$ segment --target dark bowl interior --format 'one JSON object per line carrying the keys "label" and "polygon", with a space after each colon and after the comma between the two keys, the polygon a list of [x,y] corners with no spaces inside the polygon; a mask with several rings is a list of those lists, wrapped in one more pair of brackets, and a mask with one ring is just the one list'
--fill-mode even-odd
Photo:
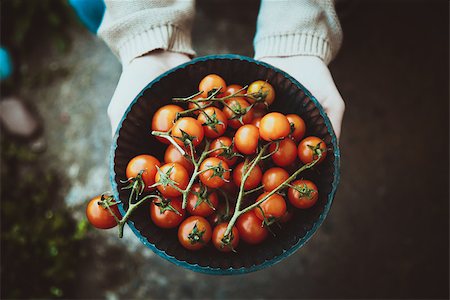
{"label": "dark bowl interior", "polygon": [[329,150],[325,161],[302,176],[315,182],[318,187],[320,196],[316,206],[306,210],[294,210],[294,219],[283,225],[282,230],[275,230],[276,237],[271,237],[260,245],[252,246],[240,243],[237,253],[220,253],[212,245],[196,252],[186,250],[178,243],[176,229],[170,230],[159,228],[152,223],[149,212],[149,204],[141,206],[132,216],[128,224],[143,243],[163,258],[194,271],[216,274],[234,274],[250,272],[272,265],[291,254],[306,242],[322,223],[331,205],[339,181],[339,152],[336,139],[329,120],[320,105],[303,86],[287,74],[267,64],[245,57],[234,55],[224,55],[197,58],[162,75],[149,84],[133,101],[118,127],[111,150],[111,181],[114,193],[123,202],[120,206],[122,213],[127,206],[129,190],[121,190],[124,185],[121,181],[126,180],[125,169],[130,159],[139,154],[150,154],[162,159],[166,146],[158,142],[151,134],[151,122],[154,112],[162,106],[169,103],[173,97],[187,96],[196,92],[200,80],[208,74],[215,73],[223,77],[228,84],[235,83],[244,85],[259,79],[268,81],[274,86],[276,93],[276,101],[271,107],[272,111],[298,114],[305,120],[307,127],[306,136],[313,135],[320,137],[325,141]]}

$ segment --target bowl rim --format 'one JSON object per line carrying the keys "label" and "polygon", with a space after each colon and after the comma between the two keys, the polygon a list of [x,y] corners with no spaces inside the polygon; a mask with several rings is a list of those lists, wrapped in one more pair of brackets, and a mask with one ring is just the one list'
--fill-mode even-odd
{"label": "bowl rim", "polygon": [[[331,207],[340,179],[340,152],[337,138],[330,121],[323,108],[316,98],[301,83],[284,71],[264,62],[256,60],[252,58],[235,54],[225,54],[221,55],[209,55],[195,58],[190,61],[180,65],[165,72],[146,85],[133,100],[129,105],[120,122],[115,132],[110,150],[110,181],[115,199],[119,199],[118,187],[115,178],[114,164],[115,152],[118,146],[117,143],[119,136],[119,132],[125,119],[133,106],[143,94],[147,90],[166,76],[190,65],[211,60],[240,60],[252,63],[271,69],[287,78],[308,96],[318,109],[320,114],[324,120],[325,124],[330,135],[334,150],[334,173],[331,192],[328,194],[328,198],[323,211],[315,222],[311,229],[306,232],[305,236],[301,238],[290,248],[284,251],[279,255],[273,258],[266,260],[260,264],[248,267],[234,268],[231,267],[226,269],[203,266],[178,259],[159,249],[148,241],[137,229],[132,220],[128,220],[127,224],[141,242],[159,256],[178,266],[197,272],[215,275],[235,275],[248,273],[256,271],[272,266],[288,257],[304,246],[323,223]],[[121,215],[126,214],[121,200],[118,205]]]}

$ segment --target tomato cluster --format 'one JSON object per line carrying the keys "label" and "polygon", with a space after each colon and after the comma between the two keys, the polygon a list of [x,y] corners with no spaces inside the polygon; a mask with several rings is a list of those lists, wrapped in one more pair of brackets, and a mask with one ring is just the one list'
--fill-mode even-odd
{"label": "tomato cluster", "polygon": [[149,215],[152,222],[162,228],[178,228],[178,240],[188,250],[199,250],[211,242],[220,251],[227,252],[236,250],[240,240],[252,245],[262,243],[270,233],[270,226],[276,222],[287,222],[292,216],[292,208],[307,209],[317,202],[319,193],[313,181],[297,178],[301,171],[325,160],[327,150],[325,142],[314,136],[305,137],[306,125],[299,115],[269,111],[270,106],[276,99],[275,89],[266,81],[258,80],[245,87],[235,84],[227,85],[224,79],[214,73],[203,78],[199,84],[198,93],[186,98],[172,99],[183,104],[168,104],[158,109],[152,117],[152,133],[161,142],[168,145],[161,160],[148,154],[138,155],[130,160],[126,169],[126,175],[131,186],[136,189],[133,197],[142,193],[153,195]]}

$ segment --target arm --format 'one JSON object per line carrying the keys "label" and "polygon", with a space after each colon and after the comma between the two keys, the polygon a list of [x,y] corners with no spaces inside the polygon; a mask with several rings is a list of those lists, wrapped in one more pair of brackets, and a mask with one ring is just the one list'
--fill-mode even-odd
{"label": "arm", "polygon": [[345,108],[344,102],[336,87],[329,71],[327,65],[335,56],[342,43],[342,31],[334,9],[333,1],[327,0],[297,0],[269,1],[262,1],[257,23],[257,32],[254,40],[255,58],[273,65],[285,71],[305,85],[323,106],[331,121],[337,136],[339,137],[341,128],[342,119]]}
{"label": "arm", "polygon": [[120,1],[106,0],[106,11],[100,27],[97,34],[102,38],[120,60],[123,66],[123,70],[116,89],[109,105],[108,109],[113,135],[128,106],[145,85],[164,72],[176,66],[189,60],[191,56],[195,54],[191,46],[191,30],[194,13],[194,0],[176,0],[168,1],[146,0]]}

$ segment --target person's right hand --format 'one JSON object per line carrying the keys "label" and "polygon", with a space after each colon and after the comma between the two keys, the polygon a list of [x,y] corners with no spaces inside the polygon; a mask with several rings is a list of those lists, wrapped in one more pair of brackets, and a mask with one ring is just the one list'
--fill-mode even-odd
{"label": "person's right hand", "polygon": [[117,86],[108,108],[108,114],[111,124],[112,133],[114,136],[119,123],[123,116],[129,105],[145,86],[157,77],[172,68],[189,61],[190,59],[187,55],[180,53],[159,50],[157,51],[153,51],[144,56],[136,58],[129,64],[123,67],[123,70]]}

